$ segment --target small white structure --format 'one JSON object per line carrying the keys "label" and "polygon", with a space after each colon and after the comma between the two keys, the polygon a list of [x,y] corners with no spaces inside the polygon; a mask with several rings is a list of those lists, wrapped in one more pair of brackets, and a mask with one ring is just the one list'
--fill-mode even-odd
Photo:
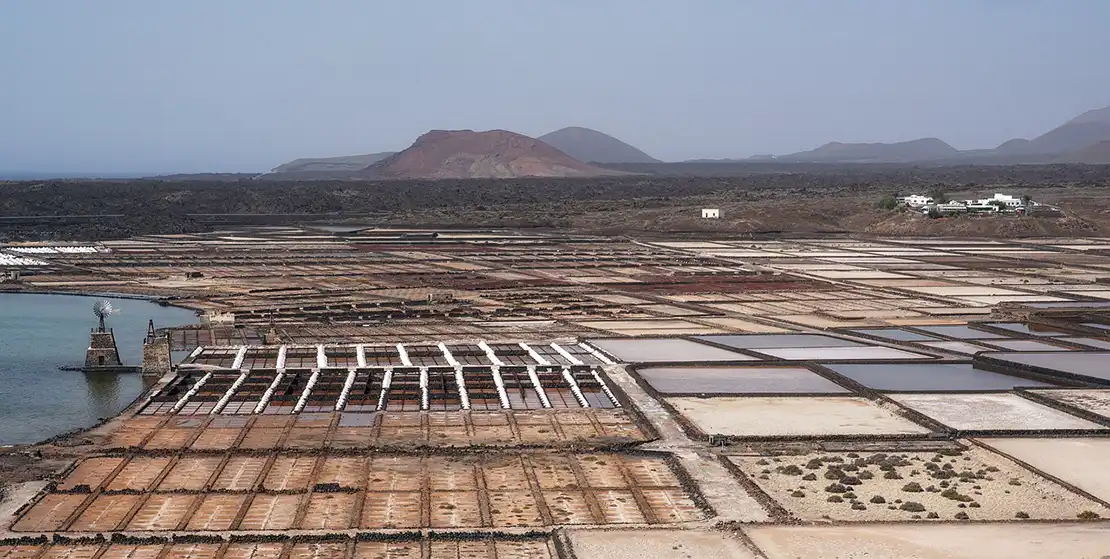
{"label": "small white structure", "polygon": [[996,193],[990,198],[974,200],[965,200],[964,203],[969,206],[981,206],[990,205],[998,207],[999,206],[1012,209],[1025,206],[1023,199],[1000,193]]}
{"label": "small white structure", "polygon": [[1025,206],[1022,198],[999,193],[995,193],[993,198],[978,201],[981,203],[985,203],[997,205],[1001,203],[1004,207],[1012,209]]}
{"label": "small white structure", "polygon": [[966,204],[965,207],[968,213],[998,213],[1000,210],[999,206],[992,204],[977,203],[973,204]]}
{"label": "small white structure", "polygon": [[934,199],[932,197],[921,195],[910,195],[900,199],[901,202],[910,207],[915,208],[929,205],[934,203]]}
{"label": "small white structure", "polygon": [[201,318],[202,324],[213,326],[221,326],[234,325],[235,321],[235,314],[231,312],[209,311],[202,315]]}
{"label": "small white structure", "polygon": [[960,214],[968,212],[968,206],[961,202],[949,202],[951,203],[937,204],[932,204],[927,206],[922,209],[922,214],[929,215],[934,211],[944,216]]}
{"label": "small white structure", "polygon": [[720,213],[719,209],[702,209],[702,219],[720,219]]}

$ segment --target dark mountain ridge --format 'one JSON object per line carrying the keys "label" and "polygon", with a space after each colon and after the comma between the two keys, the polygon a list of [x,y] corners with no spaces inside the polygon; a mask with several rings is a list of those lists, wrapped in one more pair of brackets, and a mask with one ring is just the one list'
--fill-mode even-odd
{"label": "dark mountain ridge", "polygon": [[580,161],[602,163],[655,163],[659,161],[641,150],[607,134],[583,127],[567,127],[541,136],[537,139],[554,147]]}
{"label": "dark mountain ridge", "polygon": [[937,160],[957,156],[959,151],[937,138],[923,138],[904,142],[890,143],[851,143],[831,142],[809,151],[792,154],[776,158],[780,161],[813,162],[878,163],[889,163]]}
{"label": "dark mountain ridge", "polygon": [[[1016,138],[1007,141],[993,149],[958,150],[938,138],[927,138],[895,143],[852,143],[830,142],[812,150],[774,157],[774,161],[782,163],[800,163],[875,164],[902,163],[950,165],[955,164],[987,164],[991,165],[1040,164],[1058,162],[1106,164],[1101,155],[1106,148],[1101,144],[1110,140],[1110,106],[1088,111],[1033,139]],[[742,161],[725,159],[719,162]],[[710,160],[694,160],[694,162],[705,162]]]}
{"label": "dark mountain ridge", "polygon": [[[439,160],[442,164],[452,166],[451,170],[435,171],[425,165],[420,176],[464,177],[469,176],[503,177],[524,176],[575,176],[603,172],[598,166],[629,171],[639,165],[656,173],[669,173],[672,166],[679,165],[672,171],[685,175],[705,164],[715,169],[721,164],[733,164],[763,161],[781,164],[877,164],[986,165],[1041,164],[1058,162],[1106,164],[1100,153],[1107,148],[1101,144],[1110,140],[1110,107],[1088,111],[1033,139],[1014,138],[992,149],[958,150],[938,138],[926,138],[894,143],[853,143],[831,142],[812,150],[781,156],[762,155],[749,158],[721,159],[695,159],[679,164],[662,163],[636,148],[603,133],[583,127],[567,127],[528,141],[538,141],[575,161],[558,163],[558,156],[549,152],[543,157],[553,157],[549,168],[516,155],[487,153],[483,156],[467,148],[462,151],[474,169],[463,170],[459,159],[448,157]],[[389,170],[375,164],[400,154],[384,153],[342,157],[299,159],[279,166],[263,177],[278,180],[305,180],[364,179]],[[589,169],[575,167],[584,162],[594,162],[597,166],[586,165]],[[492,144],[478,150],[497,147]]]}
{"label": "dark mountain ridge", "polygon": [[280,165],[271,170],[271,173],[318,172],[358,171],[371,165],[396,153],[391,151],[369,154],[321,158],[301,158]]}

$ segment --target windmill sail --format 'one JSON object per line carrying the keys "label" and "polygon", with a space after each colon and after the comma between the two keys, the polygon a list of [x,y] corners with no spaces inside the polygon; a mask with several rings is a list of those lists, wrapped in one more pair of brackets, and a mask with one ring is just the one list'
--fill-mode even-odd
{"label": "windmill sail", "polygon": [[104,300],[99,300],[93,303],[93,311],[99,320],[99,331],[105,331],[105,318],[118,312],[112,305],[110,301]]}

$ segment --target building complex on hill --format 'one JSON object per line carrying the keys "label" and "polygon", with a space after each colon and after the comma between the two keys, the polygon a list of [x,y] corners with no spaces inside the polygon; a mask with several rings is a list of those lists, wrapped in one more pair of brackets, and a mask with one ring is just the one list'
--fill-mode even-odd
{"label": "building complex on hill", "polygon": [[1039,205],[1027,197],[1016,197],[1008,194],[996,193],[991,198],[956,200],[946,202],[938,202],[932,197],[921,195],[911,195],[899,198],[899,203],[909,208],[918,210],[927,215],[934,216],[952,215],[965,213],[988,214],[998,213],[1025,214],[1028,206],[1034,206]]}

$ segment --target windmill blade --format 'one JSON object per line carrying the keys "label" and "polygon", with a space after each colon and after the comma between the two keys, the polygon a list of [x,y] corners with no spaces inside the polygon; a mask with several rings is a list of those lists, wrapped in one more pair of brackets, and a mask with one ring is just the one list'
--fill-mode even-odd
{"label": "windmill blade", "polygon": [[99,300],[93,303],[93,312],[97,317],[104,318],[116,314],[117,310],[112,305],[110,301],[104,300]]}

